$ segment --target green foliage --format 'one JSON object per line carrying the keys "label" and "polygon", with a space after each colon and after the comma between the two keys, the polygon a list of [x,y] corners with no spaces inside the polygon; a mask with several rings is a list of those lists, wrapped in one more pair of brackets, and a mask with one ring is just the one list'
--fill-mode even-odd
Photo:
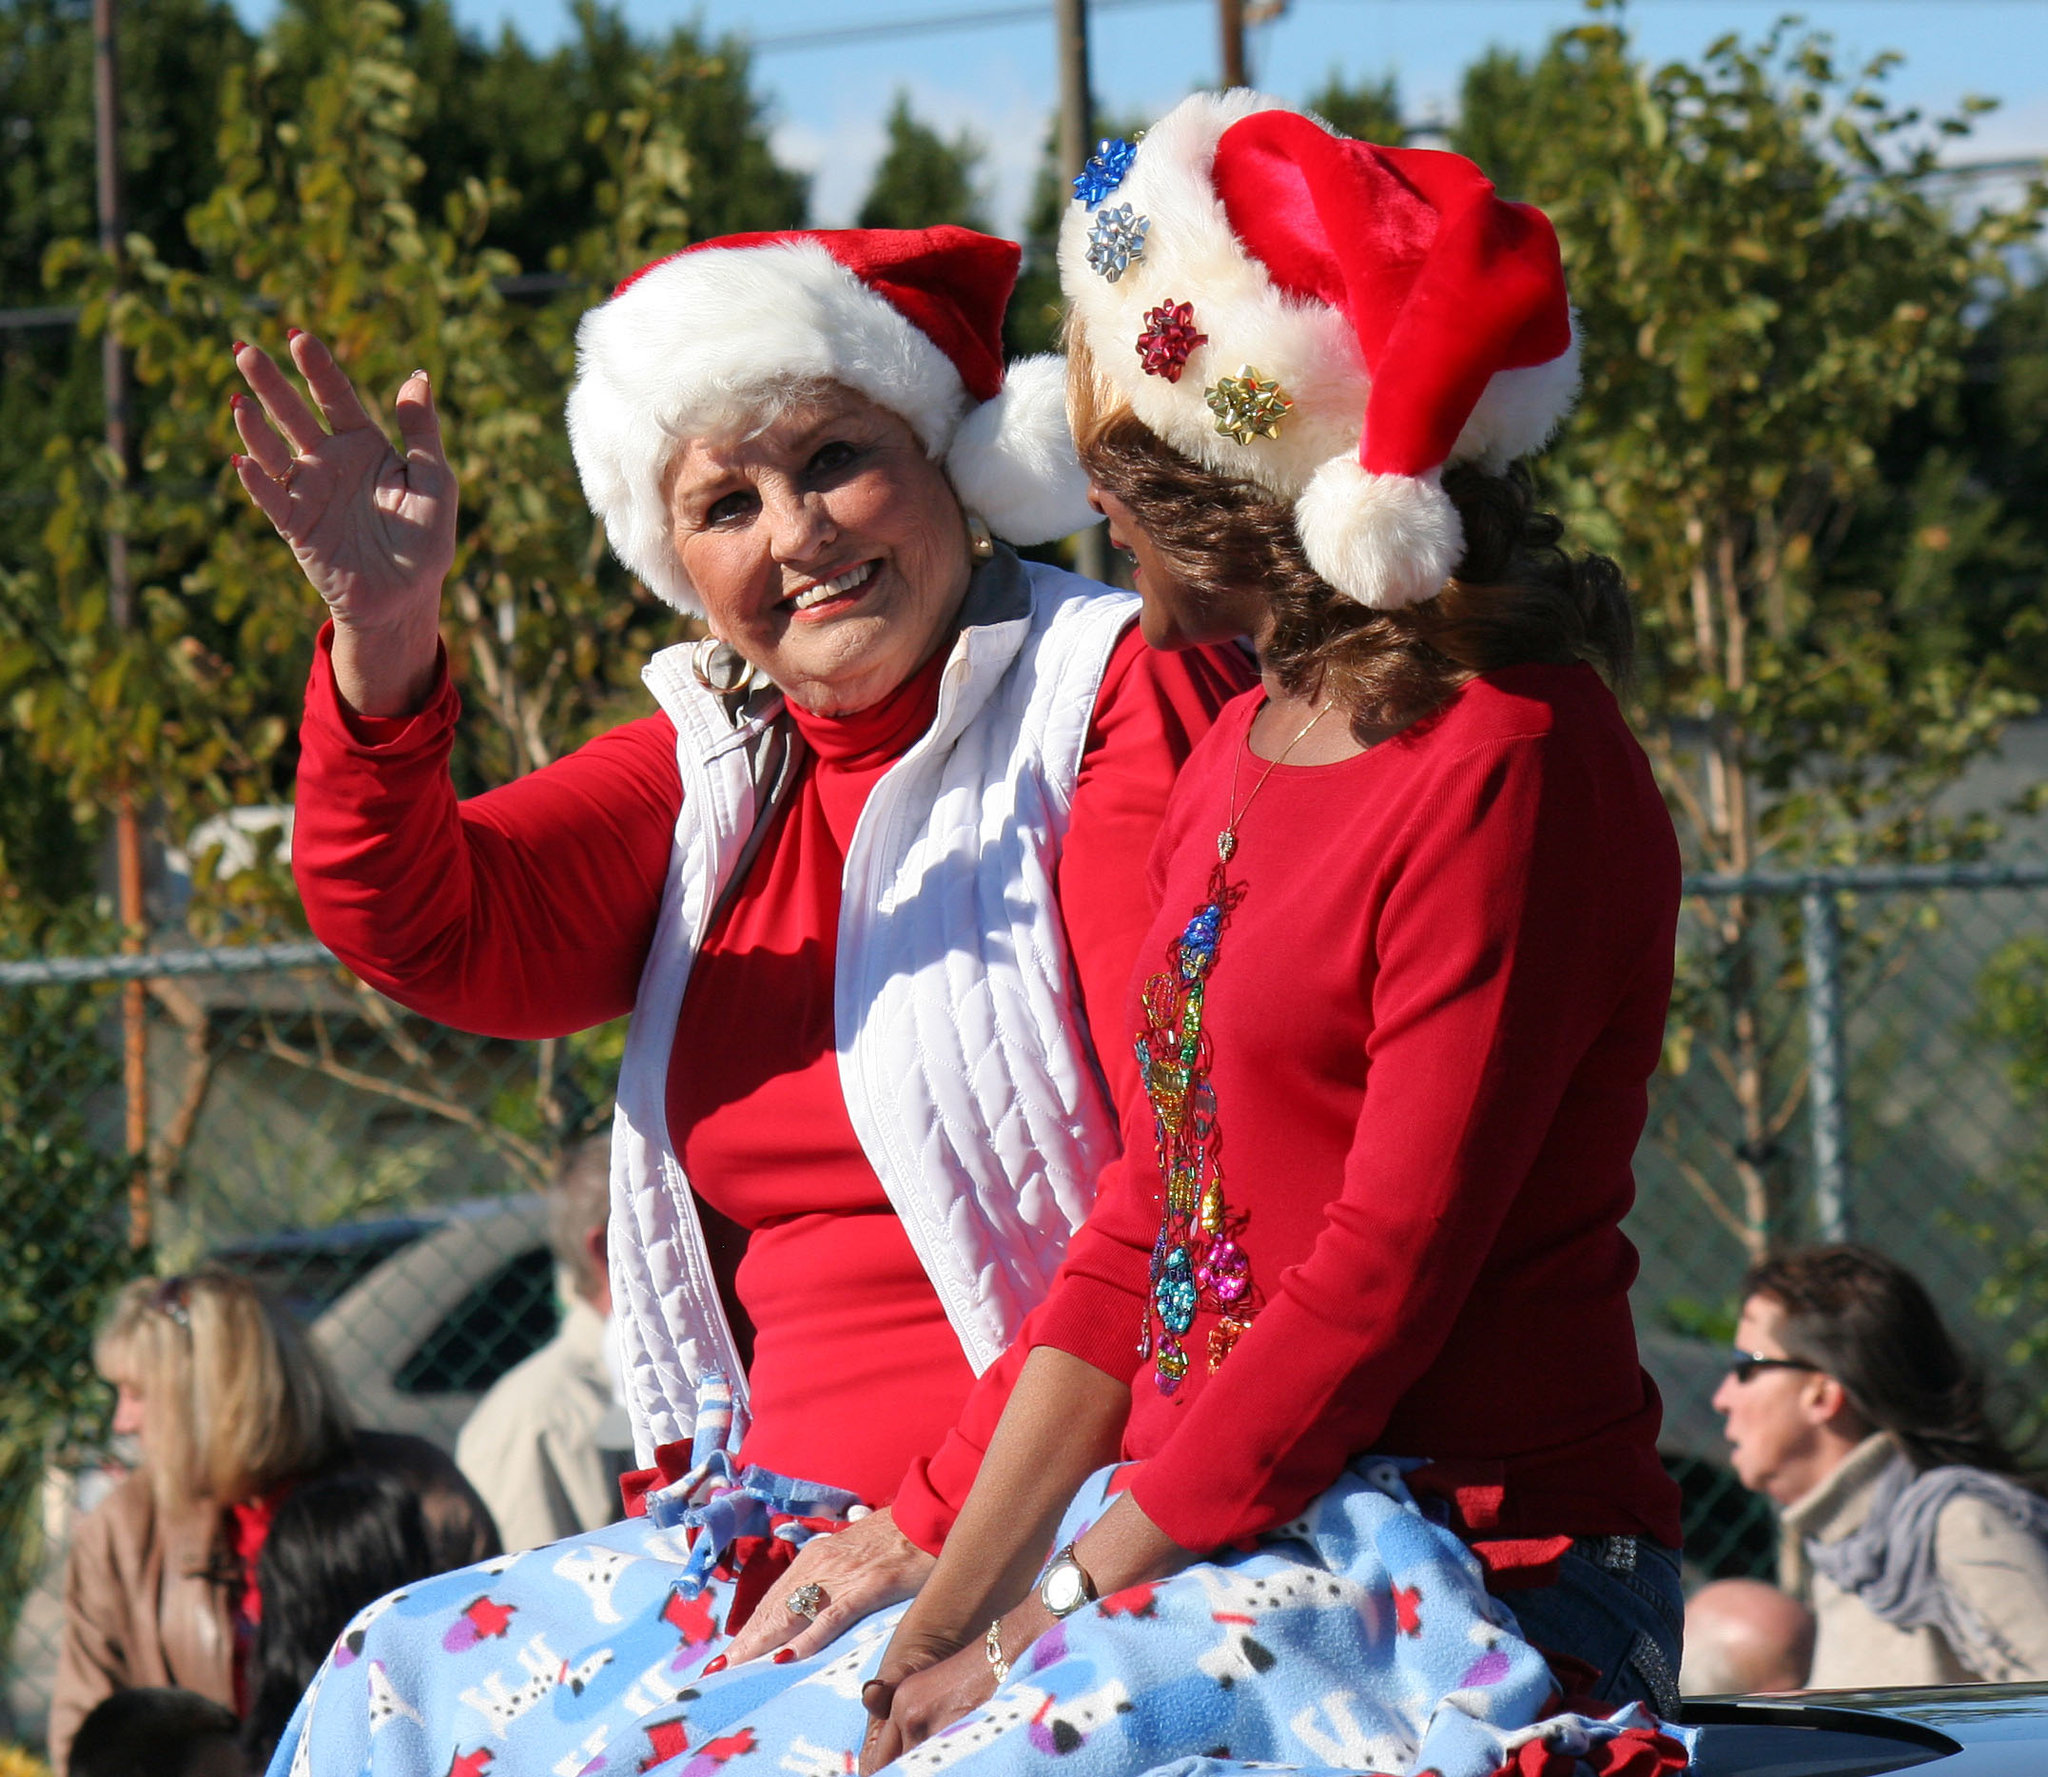
{"label": "green foliage", "polygon": [[[418,363],[432,372],[466,508],[445,626],[452,668],[470,694],[460,765],[471,783],[519,776],[608,721],[638,664],[673,621],[610,566],[580,497],[557,411],[571,368],[573,318],[616,268],[679,246],[689,237],[689,155],[665,100],[698,71],[680,60],[622,76],[623,105],[585,125],[600,168],[584,228],[557,256],[594,284],[542,309],[507,302],[492,286],[517,264],[484,242],[501,192],[474,178],[428,218],[416,204],[425,169],[413,146],[415,77],[404,62],[396,12],[376,5],[347,8],[348,37],[284,107],[279,59],[267,51],[228,79],[221,101],[220,183],[187,222],[197,266],[176,268],[139,235],[130,244],[130,288],[116,295],[89,248],[59,247],[52,264],[87,299],[87,329],[118,328],[143,394],[142,485],[122,489],[94,453],[68,438],[53,444],[57,498],[34,570],[9,578],[0,610],[0,691],[31,754],[83,806],[124,782],[161,807],[174,833],[221,806],[285,800],[292,767],[290,737],[308,663],[314,612],[286,551],[231,482],[231,338],[276,339],[286,319],[322,333],[374,406]],[[101,537],[115,515],[129,534],[140,621],[130,634],[116,632],[107,609]],[[253,914],[229,895],[201,918]],[[270,913],[285,918],[291,897],[277,894]]]}
{"label": "green foliage", "polygon": [[[7,141],[0,195],[0,306],[33,305],[43,300],[42,256],[55,239],[92,236],[96,227],[90,5],[84,0],[6,0],[0,7],[0,127]],[[166,243],[166,251],[183,262],[181,218],[216,179],[213,121],[221,86],[232,71],[246,65],[255,45],[225,0],[153,0],[148,6],[123,6],[118,15],[118,49],[124,92],[121,144],[125,199],[131,226]]]}
{"label": "green foliage", "polygon": [[1402,146],[1407,134],[1400,102],[1398,80],[1392,74],[1351,84],[1333,67],[1323,86],[1307,98],[1306,106],[1347,136],[1383,146]]}
{"label": "green foliage", "polygon": [[[1911,556],[1880,579],[1843,546],[1864,506],[1896,502],[1876,449],[1901,416],[1954,401],[1971,338],[1971,312],[2006,282],[2006,254],[2035,233],[2036,210],[1957,217],[1938,201],[1918,117],[1884,99],[1885,59],[1854,73],[1836,67],[1825,38],[1777,33],[1755,47],[1724,38],[1698,67],[1642,68],[1617,29],[1595,24],[1562,36],[1515,97],[1503,58],[1480,65],[1465,99],[1477,149],[1495,151],[1558,225],[1582,318],[1587,387],[1578,417],[1550,464],[1566,503],[1621,557],[1639,586],[1646,642],[1643,713],[1665,732],[1676,721],[1703,724],[1699,744],[1671,742],[1661,762],[1695,858],[1739,870],[1773,857],[1824,861],[1947,853],[1971,839],[1931,820],[1930,800],[2026,703],[1936,615],[1941,573]],[[1955,506],[1940,465],[1918,464],[1904,492],[1948,516]],[[1938,556],[1955,538],[1921,523],[1908,548]]]}
{"label": "green foliage", "polygon": [[96,1036],[95,1015],[106,1003],[80,990],[53,989],[0,996],[0,1225],[8,1230],[9,1263],[0,1273],[0,1350],[7,1354],[0,1390],[0,1647],[9,1644],[19,1605],[33,1579],[40,1484],[51,1452],[94,1432],[107,1400],[90,1362],[93,1334],[113,1289],[145,1266],[126,1241],[127,1166],[95,1141],[89,1115],[112,1083],[113,1057]]}
{"label": "green foliage", "polygon": [[[2009,1364],[2039,1373],[2048,1360],[2048,1140],[2042,1140],[1998,1183],[2016,1195],[2024,1213],[2027,1232],[2015,1237],[2010,1227],[1984,1224],[1971,1228],[1992,1260],[1992,1270],[1980,1293],[1978,1307],[1988,1318],[2008,1326],[2011,1336],[2004,1354]],[[1992,960],[1980,984],[1980,1008],[1975,1035],[2005,1050],[2007,1078],[2017,1106],[2036,1111],[2048,1094],[2048,938],[2029,936],[2009,942]],[[2048,1416],[2048,1400],[2036,1404],[2036,1416]]]}
{"label": "green foliage", "polygon": [[[1618,556],[1636,586],[1642,648],[1634,711],[1694,866],[1742,871],[1770,864],[1968,857],[1991,837],[1990,822],[1941,819],[1934,800],[2031,702],[1958,617],[1954,561],[2014,547],[2012,517],[1939,451],[1886,463],[1879,447],[1915,419],[1953,412],[1981,312],[2010,288],[2012,256],[2038,229],[2039,195],[2016,211],[1965,214],[1946,207],[1932,174],[1936,143],[1968,130],[1968,115],[1930,125],[1884,97],[1889,57],[1857,70],[1838,67],[1827,39],[1783,26],[1755,45],[1724,37],[1698,64],[1648,68],[1596,5],[1594,22],[1560,35],[1534,64],[1495,52],[1469,71],[1456,145],[1483,160],[1505,192],[1541,203],[1556,222],[1580,315],[1585,386],[1577,416],[1544,466],[1556,497],[1586,539]],[[1684,1131],[1690,1177],[1750,1250],[1797,1233],[1785,1133],[1804,1102],[1803,1034],[1770,1008],[1795,1004],[1800,985],[1796,932],[1748,901],[1721,901],[1704,944],[1682,957],[1668,1062],[1681,1070],[1703,1054],[1732,1090],[1735,1120],[1726,1132]],[[1870,924],[1851,932],[1852,961],[1881,950],[1885,933]]]}
{"label": "green foliage", "polygon": [[1947,611],[1964,627],[1965,645],[1979,657],[2002,656],[2013,681],[2037,696],[2048,696],[2048,507],[2048,283],[2039,279],[2009,294],[1992,310],[1972,341],[1956,412],[1936,440],[1971,494],[2000,514],[1979,547],[1967,538],[1945,552],[1952,563]]}
{"label": "green foliage", "polygon": [[984,150],[967,131],[949,142],[912,115],[907,94],[898,92],[887,120],[888,144],[856,219],[862,228],[919,228],[948,223],[983,230],[988,227],[983,196],[976,182]]}

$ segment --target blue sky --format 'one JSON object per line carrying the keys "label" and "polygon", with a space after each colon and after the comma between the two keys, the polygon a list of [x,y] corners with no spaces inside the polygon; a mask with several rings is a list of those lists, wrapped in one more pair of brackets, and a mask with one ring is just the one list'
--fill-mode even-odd
{"label": "blue sky", "polygon": [[[881,146],[883,120],[896,89],[907,89],[917,113],[948,133],[967,127],[987,146],[984,170],[998,227],[1016,228],[1057,91],[1050,7],[1042,19],[817,47],[762,48],[755,73],[773,108],[778,149],[786,160],[814,172],[814,219],[828,225],[851,219]],[[1818,0],[1795,9],[1778,0],[1633,0],[1626,17],[1646,55],[1691,57],[1725,32],[1757,37],[1788,10],[1834,35],[1846,61],[1893,48],[1907,58],[1891,84],[1900,98],[1939,111],[1971,92],[2003,101],[1958,153],[1969,157],[2048,152],[2048,0]],[[1336,68],[1350,78],[1396,73],[1410,115],[1442,114],[1453,102],[1461,69],[1489,44],[1531,50],[1584,14],[1576,0],[1291,0],[1284,15],[1251,35],[1256,83],[1286,98],[1302,98]],[[1113,114],[1153,114],[1216,74],[1214,0],[1126,0],[1091,15],[1093,78],[1099,105]],[[847,25],[970,11],[1009,0],[725,0],[625,0],[627,17],[646,29],[696,19],[714,32],[737,31],[760,40]],[[537,48],[559,41],[570,25],[565,0],[453,0],[460,20],[488,36],[508,25]],[[270,0],[237,0],[251,24],[267,19]]]}

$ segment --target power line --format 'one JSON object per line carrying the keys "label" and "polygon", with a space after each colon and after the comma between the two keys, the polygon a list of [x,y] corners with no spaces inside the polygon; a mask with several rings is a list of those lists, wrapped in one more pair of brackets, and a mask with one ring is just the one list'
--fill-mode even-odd
{"label": "power line", "polygon": [[[1050,0],[1032,3],[940,13],[902,16],[855,25],[757,36],[747,40],[749,49],[757,54],[833,45],[873,39],[930,34],[1051,20],[1055,12]],[[1206,4],[1206,0],[1091,0],[1090,11],[1095,13],[1165,6]]]}
{"label": "power line", "polygon": [[[749,48],[759,54],[886,38],[942,33],[1050,20],[1055,10],[1050,0],[936,13],[904,15],[855,25],[766,34],[748,39]],[[1092,0],[1090,12],[1099,13],[1149,7],[1207,5],[1208,0]],[[1659,9],[1681,5],[1725,7],[1729,5],[1782,6],[1782,0],[1635,0],[1635,4]],[[1413,0],[1294,0],[1298,4],[1388,10]],[[2047,0],[1949,0],[1950,4],[1983,7],[2042,6]],[[1562,12],[1572,10],[1569,0],[1510,0],[1517,4]],[[1925,0],[1890,0],[1897,4],[1925,5]],[[1469,4],[1499,4],[1501,0],[1463,0]],[[1431,5],[1456,4],[1459,0],[1431,0]]]}

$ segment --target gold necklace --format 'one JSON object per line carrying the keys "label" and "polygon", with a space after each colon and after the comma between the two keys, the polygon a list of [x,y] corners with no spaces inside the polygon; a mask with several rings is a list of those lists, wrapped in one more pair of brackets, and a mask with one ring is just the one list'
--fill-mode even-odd
{"label": "gold necklace", "polygon": [[1216,841],[1219,860],[1226,863],[1233,857],[1237,842],[1237,828],[1267,780],[1335,704],[1326,702],[1297,733],[1278,756],[1268,764],[1247,796],[1242,809],[1238,808],[1236,798],[1243,751],[1249,751],[1249,732],[1242,751],[1234,758],[1228,818]]}

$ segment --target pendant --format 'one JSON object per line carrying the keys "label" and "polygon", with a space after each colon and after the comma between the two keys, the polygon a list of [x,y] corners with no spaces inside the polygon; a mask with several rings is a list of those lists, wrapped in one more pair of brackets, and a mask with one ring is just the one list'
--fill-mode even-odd
{"label": "pendant", "polygon": [[1227,864],[1234,856],[1237,842],[1235,832],[1227,828],[1219,832],[1216,843],[1219,860]]}

